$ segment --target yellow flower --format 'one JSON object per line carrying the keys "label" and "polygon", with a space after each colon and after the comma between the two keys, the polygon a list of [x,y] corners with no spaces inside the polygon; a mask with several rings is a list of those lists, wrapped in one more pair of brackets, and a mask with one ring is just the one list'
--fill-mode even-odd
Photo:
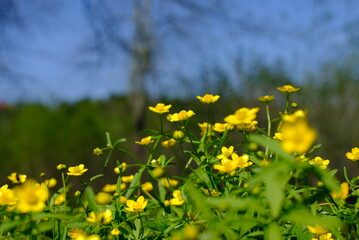
{"label": "yellow flower", "polygon": [[86,237],[86,232],[85,232],[82,230],[78,228],[74,228],[70,229],[67,233],[67,235],[72,239],[76,239],[80,237]]}
{"label": "yellow flower", "polygon": [[226,123],[215,123],[213,127],[212,128],[214,131],[219,132],[223,132],[228,131],[233,129],[233,125]]}
{"label": "yellow flower", "polygon": [[173,193],[173,198],[166,202],[165,201],[165,205],[168,204],[166,205],[177,206],[182,205],[185,201],[183,199],[181,195],[181,191],[179,190],[175,190]]}
{"label": "yellow flower", "polygon": [[102,212],[97,213],[93,212],[90,213],[88,218],[86,218],[86,221],[91,222],[89,223],[102,224],[110,224],[113,218],[112,215],[112,211],[108,209]]}
{"label": "yellow flower", "polygon": [[76,190],[74,194],[76,197],[80,195],[82,193],[78,190],[77,191]]}
{"label": "yellow flower", "polygon": [[224,121],[230,124],[238,126],[239,125],[249,124],[257,117],[257,113],[259,110],[259,108],[250,108],[252,109],[246,108],[241,108],[237,110],[236,109],[235,113],[228,116],[224,119]]}
{"label": "yellow flower", "polygon": [[178,139],[182,139],[185,135],[183,131],[177,130],[173,132],[173,138]]}
{"label": "yellow flower", "polygon": [[221,158],[221,164],[214,164],[213,167],[214,169],[219,171],[219,173],[223,174],[227,173],[232,174],[237,168],[237,163],[227,158],[223,158],[222,160]]}
{"label": "yellow flower", "polygon": [[179,181],[175,179],[163,178],[161,180],[162,185],[167,188],[176,187],[178,185]]}
{"label": "yellow flower", "polygon": [[147,137],[143,138],[142,137],[141,141],[135,141],[136,144],[145,145],[147,145],[155,141],[151,139],[153,138],[150,136]]}
{"label": "yellow flower", "polygon": [[15,205],[16,203],[16,198],[13,190],[8,188],[8,184],[4,185],[0,188],[0,206],[9,205]]}
{"label": "yellow flower", "polygon": [[324,227],[320,225],[317,225],[317,224],[313,226],[307,225],[308,230],[313,234],[318,235],[324,234],[329,232],[328,231],[325,227]]}
{"label": "yellow flower", "polygon": [[122,195],[119,199],[120,202],[124,204],[126,203],[127,199],[127,198],[123,196]]}
{"label": "yellow flower", "polygon": [[101,149],[97,147],[97,149],[96,147],[93,151],[94,154],[98,156],[102,154],[103,153]]}
{"label": "yellow flower", "polygon": [[27,176],[23,174],[19,174],[14,172],[12,174],[7,177],[12,183],[16,184],[20,183],[24,183],[26,180]]}
{"label": "yellow flower", "polygon": [[321,234],[319,237],[319,239],[317,238],[312,238],[312,240],[330,240],[334,240],[334,238],[332,238],[332,233],[324,233],[326,234]]}
{"label": "yellow flower", "polygon": [[143,209],[147,206],[148,202],[147,200],[145,201],[143,196],[141,196],[136,200],[138,201],[131,200],[127,200],[126,202],[127,208],[124,208],[128,211],[133,212],[141,212],[145,210]]}
{"label": "yellow flower", "polygon": [[107,192],[115,192],[116,190],[116,184],[106,184],[102,189],[102,191]]}
{"label": "yellow flower", "polygon": [[67,175],[79,176],[86,172],[87,171],[89,170],[85,168],[84,164],[80,164],[80,165],[72,167],[69,167],[68,170]]}
{"label": "yellow flower", "polygon": [[129,183],[133,181],[134,175],[131,175],[127,176],[123,176],[121,177],[121,181],[124,183]]}
{"label": "yellow flower", "polygon": [[[86,237],[85,240],[101,240],[100,236],[96,234],[92,234],[92,235]],[[81,239],[75,239],[78,240],[83,240]]]}
{"label": "yellow flower", "polygon": [[328,160],[324,160],[323,158],[316,156],[318,157],[316,157],[312,160],[309,161],[310,164],[318,166],[322,169],[326,169],[328,165],[331,162]]}
{"label": "yellow flower", "polygon": [[45,203],[48,198],[49,194],[48,190],[45,185],[41,185],[33,180],[27,180],[26,182],[21,185],[14,188],[14,192],[18,202],[17,203],[16,207],[18,211],[22,213],[33,212],[38,212],[42,211],[45,207]]}
{"label": "yellow flower", "polygon": [[254,130],[257,128],[258,121],[254,121],[256,120],[248,122],[247,122],[240,124],[237,125],[237,128],[241,130],[253,131]]}
{"label": "yellow flower", "polygon": [[345,200],[347,197],[349,193],[349,186],[348,182],[343,182],[341,185],[341,189],[337,191],[331,192],[331,195],[333,199],[340,200]]}
{"label": "yellow flower", "polygon": [[239,156],[235,153],[232,153],[231,157],[234,163],[236,164],[238,168],[245,168],[252,165],[254,163],[249,161],[249,156],[247,154],[241,155],[243,156]]}
{"label": "yellow flower", "polygon": [[52,188],[53,187],[57,184],[57,180],[54,178],[50,178],[52,179],[46,179],[44,182],[44,183],[48,188]]}
{"label": "yellow flower", "polygon": [[281,140],[281,145],[284,150],[290,153],[302,154],[309,150],[315,140],[317,136],[315,129],[311,128],[308,124],[304,111],[300,110],[291,115],[284,115],[282,124],[279,130],[281,134],[282,142]]}
{"label": "yellow flower", "polygon": [[98,192],[95,199],[98,204],[102,205],[106,205],[111,203],[112,199],[112,195],[106,192]]}
{"label": "yellow flower", "polygon": [[353,147],[355,148],[352,148],[351,152],[347,152],[346,155],[347,158],[353,161],[358,161],[359,159],[359,148],[357,147]]}
{"label": "yellow flower", "polygon": [[159,103],[154,107],[151,106],[147,108],[150,108],[148,109],[156,113],[162,114],[168,112],[169,112],[169,110],[171,107],[171,105],[166,105],[162,103]]}
{"label": "yellow flower", "polygon": [[167,116],[167,120],[171,122],[173,122],[182,121],[187,119],[195,115],[195,113],[191,110],[188,111],[182,110],[178,113],[170,114]]}
{"label": "yellow flower", "polygon": [[66,168],[66,165],[64,164],[58,164],[56,167],[57,170],[62,170]]}
{"label": "yellow flower", "polygon": [[228,147],[222,147],[221,150],[222,154],[217,156],[218,159],[228,158],[232,155],[234,148],[234,146],[229,146],[231,147],[226,148]]}
{"label": "yellow flower", "polygon": [[175,145],[176,144],[176,140],[171,138],[171,139],[164,141],[161,143],[163,147],[169,148]]}
{"label": "yellow flower", "polygon": [[207,189],[201,188],[202,191],[205,195],[210,196],[216,197],[222,194],[220,193],[222,192],[217,192],[216,190],[211,188],[209,189]]}
{"label": "yellow flower", "polygon": [[279,140],[280,141],[284,140],[284,134],[279,132],[275,133],[273,138]]}
{"label": "yellow flower", "polygon": [[205,94],[203,97],[199,96],[195,97],[198,99],[203,103],[209,104],[210,103],[214,103],[221,97],[218,95]]}
{"label": "yellow flower", "polygon": [[147,191],[145,192],[152,191],[153,190],[153,186],[151,182],[145,182],[145,183],[141,185],[142,192],[143,191]]}
{"label": "yellow flower", "polygon": [[121,232],[117,229],[119,228],[113,228],[110,233],[112,236],[117,236],[121,234]]}
{"label": "yellow flower", "polygon": [[62,194],[59,194],[56,198],[54,202],[54,206],[55,205],[57,206],[62,204],[63,203],[64,203],[66,197],[64,193],[60,193]]}
{"label": "yellow flower", "polygon": [[200,126],[201,132],[201,136],[205,135],[209,136],[213,136],[214,134],[212,127],[212,125],[206,122],[202,122],[204,123],[198,123],[199,128]]}
{"label": "yellow flower", "polygon": [[300,88],[296,88],[291,85],[285,85],[281,87],[277,87],[278,90],[284,93],[292,93],[296,92],[300,90]]}
{"label": "yellow flower", "polygon": [[258,98],[258,100],[264,103],[268,103],[274,100],[276,98],[272,95],[264,95],[266,96],[262,96]]}
{"label": "yellow flower", "polygon": [[151,172],[151,174],[154,178],[158,178],[162,176],[164,172],[164,169],[160,167],[158,167],[154,168]]}

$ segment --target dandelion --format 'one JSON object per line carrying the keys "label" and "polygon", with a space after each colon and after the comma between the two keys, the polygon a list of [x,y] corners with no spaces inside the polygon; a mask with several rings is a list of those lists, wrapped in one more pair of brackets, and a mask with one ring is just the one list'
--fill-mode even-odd
{"label": "dandelion", "polygon": [[258,106],[257,108],[250,108],[252,109],[246,108],[241,108],[235,111],[235,113],[228,116],[224,119],[225,122],[236,126],[242,126],[246,124],[251,124],[253,120],[254,121],[257,116],[257,113],[259,110]]}
{"label": "dandelion", "polygon": [[15,184],[24,183],[26,180],[27,176],[23,174],[19,174],[15,172],[12,173],[7,177],[11,182]]}
{"label": "dandelion", "polygon": [[18,201],[16,207],[18,211],[22,213],[33,212],[38,212],[42,211],[45,207],[45,203],[48,198],[49,194],[48,189],[43,185],[41,185],[33,180],[27,180],[26,182],[21,185],[14,188],[14,192],[17,200]]}
{"label": "dandelion", "polygon": [[218,95],[205,94],[203,97],[199,96],[195,97],[198,99],[203,103],[209,104],[210,103],[214,103],[221,97]]}
{"label": "dandelion", "polygon": [[141,185],[142,192],[143,191],[144,191],[148,192],[153,190],[153,186],[151,182],[145,182],[145,183]]}
{"label": "dandelion", "polygon": [[358,161],[359,159],[359,148],[357,147],[353,147],[355,148],[352,148],[351,152],[347,152],[346,155],[347,158],[353,161]]}
{"label": "dandelion", "polygon": [[300,90],[300,88],[296,88],[291,85],[285,85],[281,87],[277,87],[277,89],[283,93],[292,93],[296,92]]}
{"label": "dandelion", "polygon": [[171,138],[171,139],[164,141],[161,143],[163,147],[169,148],[175,145],[176,144],[176,140]]}
{"label": "dandelion", "polygon": [[4,185],[0,188],[0,206],[11,205],[15,205],[17,201],[16,200],[15,194],[13,190],[8,188],[8,184]]}
{"label": "dandelion", "polygon": [[101,205],[106,205],[111,203],[112,201],[112,195],[106,192],[98,192],[95,198],[96,203],[100,204]]}
{"label": "dandelion", "polygon": [[103,154],[103,153],[102,149],[101,149],[97,147],[97,149],[96,147],[93,151],[94,154],[98,156],[102,154]]}
{"label": "dandelion", "polygon": [[349,186],[348,182],[343,182],[342,184],[341,182],[340,190],[331,192],[331,195],[333,199],[340,200],[345,200],[347,197],[349,193]]}
{"label": "dandelion", "polygon": [[121,181],[124,183],[129,183],[133,181],[134,175],[131,175],[127,176],[123,176],[121,177]]}
{"label": "dandelion", "polygon": [[143,138],[139,141],[135,141],[136,144],[145,145],[147,145],[153,142],[154,142],[154,141],[151,136],[149,136],[144,138]]}
{"label": "dandelion", "polygon": [[264,95],[266,96],[262,96],[258,98],[258,100],[264,103],[268,103],[274,100],[276,98],[272,95]]}
{"label": "dandelion", "polygon": [[183,110],[178,113],[170,114],[167,116],[167,120],[171,122],[176,122],[186,120],[195,115],[195,113],[191,110],[187,111]]}
{"label": "dandelion", "polygon": [[78,176],[80,176],[87,171],[89,170],[85,168],[84,164],[80,164],[80,165],[72,167],[69,167],[68,170],[67,175]]}
{"label": "dandelion", "polygon": [[323,158],[316,156],[318,157],[316,157],[312,160],[309,161],[310,164],[315,165],[321,168],[322,169],[326,169],[327,167],[330,162],[329,160],[324,160]]}
{"label": "dandelion", "polygon": [[169,112],[169,109],[173,106],[171,105],[166,105],[162,103],[157,103],[155,107],[150,106],[149,108],[148,106],[149,110],[151,110],[153,112],[161,114],[168,112]]}
{"label": "dandelion", "polygon": [[58,164],[56,167],[57,170],[62,170],[66,168],[67,166],[64,164]]}
{"label": "dandelion", "polygon": [[141,212],[145,210],[143,209],[147,206],[148,202],[146,199],[145,201],[143,196],[140,196],[136,201],[132,200],[127,200],[126,203],[127,207],[125,208],[127,211],[134,212]]}

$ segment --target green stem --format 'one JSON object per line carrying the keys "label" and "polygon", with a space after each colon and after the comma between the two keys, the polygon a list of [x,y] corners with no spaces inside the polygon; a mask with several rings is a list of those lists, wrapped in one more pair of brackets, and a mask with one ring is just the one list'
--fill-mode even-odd
{"label": "green stem", "polygon": [[[267,102],[266,105],[266,114],[267,118],[268,126],[267,136],[270,137],[271,137],[271,120],[269,108],[269,104]],[[268,153],[268,146],[267,146],[265,151],[265,155],[269,154]]]}

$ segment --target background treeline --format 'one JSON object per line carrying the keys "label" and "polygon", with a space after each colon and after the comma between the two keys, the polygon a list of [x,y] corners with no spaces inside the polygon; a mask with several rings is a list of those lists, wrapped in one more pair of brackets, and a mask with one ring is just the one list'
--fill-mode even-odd
{"label": "background treeline", "polygon": [[[45,172],[49,175],[56,175],[55,165],[62,163],[73,166],[83,162],[94,173],[103,170],[103,165],[106,155],[96,156],[92,153],[95,147],[106,147],[105,131],[111,133],[112,138],[126,138],[127,142],[123,143],[124,147],[140,157],[146,157],[133,142],[147,134],[137,133],[131,118],[131,100],[124,96],[116,96],[104,101],[85,100],[75,103],[62,103],[52,107],[36,104],[2,105],[0,113],[0,180],[1,184],[7,183],[6,176],[15,171],[37,177],[41,172]],[[322,147],[316,152],[320,156],[331,161],[330,168],[338,168],[342,173],[342,167],[347,166],[350,176],[358,175],[357,165],[346,159],[345,155],[352,147],[359,146],[359,75],[350,67],[335,68],[328,64],[323,73],[314,77],[308,77],[309,80],[302,84],[293,83],[297,87],[302,87],[301,91],[293,95],[294,100],[299,104],[299,108],[308,109],[311,123],[319,132],[318,143],[322,143]],[[240,107],[262,107],[258,117],[261,127],[266,123],[264,105],[256,99],[260,96],[270,94],[276,97],[275,101],[271,104],[272,118],[280,117],[278,112],[283,111],[285,98],[283,94],[276,90],[277,86],[293,82],[281,69],[262,67],[242,78],[242,89],[238,90],[230,86],[226,74],[215,74],[217,80],[212,84],[207,84],[202,93],[221,94],[221,100],[209,108],[202,104],[193,96],[187,99],[159,99],[153,100],[147,104],[152,105],[158,102],[162,102],[173,105],[171,112],[193,109],[197,114],[193,122],[205,121],[210,113],[216,122],[223,122],[223,118]],[[159,116],[145,109],[145,128],[159,129]],[[116,160],[123,161],[128,161],[128,157],[123,154],[115,154],[111,160],[109,168],[113,169]],[[195,133],[199,136],[200,130],[197,126],[192,126]],[[175,128],[174,124],[166,123],[165,128]]]}

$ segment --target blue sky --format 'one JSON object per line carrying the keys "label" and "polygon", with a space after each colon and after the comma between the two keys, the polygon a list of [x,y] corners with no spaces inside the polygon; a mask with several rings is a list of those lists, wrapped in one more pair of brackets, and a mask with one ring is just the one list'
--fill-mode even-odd
{"label": "blue sky", "polygon": [[[204,15],[190,13],[166,0],[153,0],[151,23],[156,42],[153,79],[149,83],[149,90],[152,95],[162,94],[165,88],[168,95],[181,96],[185,88],[179,79],[187,78],[197,82],[203,69],[218,66],[226,71],[231,77],[232,84],[236,87],[241,84],[235,74],[235,60],[239,58],[243,61],[245,68],[257,61],[270,64],[280,61],[286,70],[292,74],[298,81],[302,81],[308,72],[314,72],[325,62],[330,60],[339,61],[352,51],[351,39],[359,27],[359,0],[294,0],[290,1],[276,0],[267,0],[241,1],[229,0],[219,7],[207,6],[215,10],[212,14]],[[19,77],[15,80],[0,74],[0,101],[40,101],[44,102],[75,101],[84,98],[103,99],[111,95],[125,93],[128,88],[130,57],[119,48],[105,42],[105,55],[100,56],[85,50],[97,43],[93,37],[93,32],[80,1],[60,1],[52,0],[45,3],[41,1],[34,1],[39,4],[18,3],[18,14],[27,21],[23,28],[7,26],[0,49],[0,60],[15,69]],[[131,42],[132,27],[131,23],[132,9],[130,1],[120,0],[110,0],[106,2],[112,15],[112,25],[124,40]],[[178,22],[176,31],[167,25],[166,20],[175,18]]]}

